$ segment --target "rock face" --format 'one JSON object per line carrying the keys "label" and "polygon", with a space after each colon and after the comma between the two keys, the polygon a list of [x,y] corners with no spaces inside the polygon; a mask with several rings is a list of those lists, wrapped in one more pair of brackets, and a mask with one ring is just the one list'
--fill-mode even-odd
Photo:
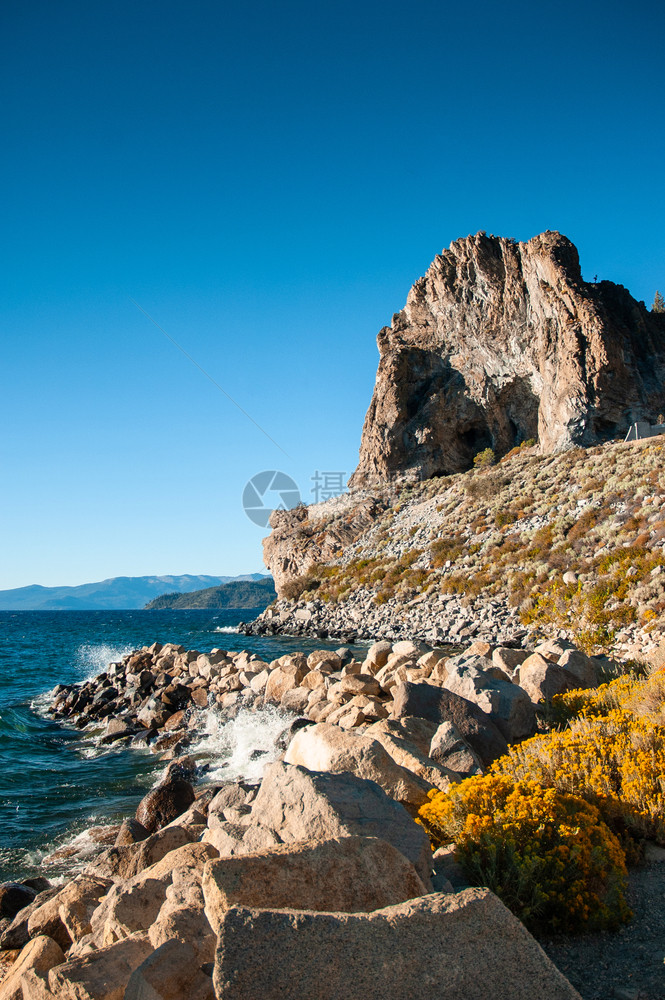
{"label": "rock face", "polygon": [[271,533],[263,542],[265,566],[269,566],[278,593],[282,593],[286,582],[305,573],[314,565],[328,561],[348,546],[374,522],[386,505],[376,498],[370,497],[350,502],[343,496],[337,499],[339,509],[327,525],[325,533],[318,532],[310,517],[313,508],[298,507],[291,510],[275,510],[270,516]]}
{"label": "rock face", "polygon": [[394,1000],[483,1000],[490,995],[497,1000],[531,1000],[537,996],[553,1000],[579,1000],[579,995],[558,971],[524,927],[488,889],[470,889],[457,894],[434,894],[369,913],[315,913],[310,911],[233,908],[225,912],[220,927],[213,982],[218,1000],[246,1000],[260,997],[264,1000],[385,1000],[388,996]]}
{"label": "rock face", "polygon": [[537,438],[542,452],[549,453],[575,445],[586,446],[623,435],[633,421],[651,418],[665,407],[665,317],[651,313],[621,286],[605,281],[592,285],[582,280],[577,250],[565,236],[548,231],[524,243],[481,233],[453,242],[411,288],[405,307],[378,336],[380,358],[374,394],[364,423],[359,464],[349,484],[355,487],[367,486],[399,473],[427,477],[468,469],[478,451],[490,447],[500,454],[527,439]]}
{"label": "rock face", "polygon": [[211,926],[216,932],[230,906],[277,909],[281,908],[344,912],[370,911],[426,894],[426,889],[411,863],[391,844],[378,838],[351,836],[276,846],[264,852],[209,862],[204,870],[203,883],[206,911]]}
{"label": "rock face", "polygon": [[299,766],[275,762],[266,767],[262,784],[252,807],[250,823],[238,853],[247,854],[267,849],[276,844],[349,836],[370,836],[386,840],[413,864],[424,884],[428,887],[431,868],[431,852],[429,842],[422,828],[416,825],[401,805],[389,798],[375,782],[347,773],[330,773],[309,771]]}

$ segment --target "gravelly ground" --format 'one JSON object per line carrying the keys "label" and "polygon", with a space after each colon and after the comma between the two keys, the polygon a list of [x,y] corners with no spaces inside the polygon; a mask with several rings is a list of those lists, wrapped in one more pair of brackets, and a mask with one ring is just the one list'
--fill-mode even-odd
{"label": "gravelly ground", "polygon": [[632,921],[618,932],[590,935],[573,939],[560,939],[540,942],[545,951],[585,1000],[665,1000],[665,852],[656,860],[651,860],[642,867],[631,871],[629,879],[629,903],[634,914]]}

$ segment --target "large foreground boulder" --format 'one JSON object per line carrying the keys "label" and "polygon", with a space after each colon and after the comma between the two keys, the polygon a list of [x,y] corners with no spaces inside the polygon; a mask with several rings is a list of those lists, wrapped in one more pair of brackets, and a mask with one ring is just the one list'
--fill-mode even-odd
{"label": "large foreground boulder", "polygon": [[298,730],[290,744],[284,758],[285,762],[301,766],[313,771],[348,772],[373,781],[380,785],[389,796],[402,804],[414,815],[427,800],[427,794],[434,787],[431,783],[397,763],[381,743],[364,733],[346,731],[335,725],[321,723]]}
{"label": "large foreground boulder", "polygon": [[368,836],[380,838],[390,843],[411,862],[427,888],[431,869],[431,848],[424,830],[415,823],[403,807],[392,799],[373,781],[362,779],[350,773],[330,773],[310,771],[295,765],[275,761],[265,768],[263,781],[252,807],[249,825],[236,852],[240,854],[254,853],[281,843],[290,843],[347,836]]}
{"label": "large foreground boulder", "polygon": [[213,980],[217,1000],[303,1000],[478,1000],[536,1000],[580,1000],[579,995],[552,963],[521,923],[488,889],[470,889],[457,894],[434,894],[366,914],[316,913],[310,911],[233,908],[225,912],[220,927]]}
{"label": "large foreground boulder", "polygon": [[312,841],[274,847],[267,851],[209,862],[204,870],[202,883],[208,920],[216,933],[226,911],[233,906],[275,909],[285,908],[347,912],[370,911],[426,894],[426,890],[413,865],[391,844],[374,837],[340,837],[322,841]]}
{"label": "large foreground boulder", "polygon": [[394,702],[393,717],[397,719],[408,716],[413,716],[434,722],[437,726],[444,722],[452,722],[486,767],[507,752],[507,743],[505,738],[487,713],[469,700],[446,689],[423,683],[414,683],[406,681],[394,688]]}

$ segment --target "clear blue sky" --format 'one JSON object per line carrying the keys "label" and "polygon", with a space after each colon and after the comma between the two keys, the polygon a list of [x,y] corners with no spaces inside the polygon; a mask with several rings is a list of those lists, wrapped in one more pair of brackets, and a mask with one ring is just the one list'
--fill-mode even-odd
{"label": "clear blue sky", "polygon": [[[444,0],[297,2],[5,0],[0,14],[2,249],[0,441],[0,586],[75,584],[111,576],[159,573],[238,573],[261,570],[261,530],[244,516],[240,500],[245,481],[263,469],[281,469],[293,476],[307,500],[315,471],[352,472],[378,360],[374,338],[442,246],[479,229],[524,240],[547,228],[565,232],[580,249],[584,275],[617,280],[650,305],[656,288],[665,289],[663,4],[652,2],[448,3]],[[140,313],[129,297],[138,301],[285,450],[281,452]]]}

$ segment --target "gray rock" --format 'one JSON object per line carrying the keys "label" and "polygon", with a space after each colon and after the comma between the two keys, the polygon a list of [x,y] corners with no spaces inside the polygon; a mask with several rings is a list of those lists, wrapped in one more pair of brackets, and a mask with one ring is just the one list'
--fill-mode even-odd
{"label": "gray rock", "polygon": [[397,719],[406,716],[414,716],[434,722],[438,725],[445,721],[453,722],[465,740],[470,745],[484,765],[488,766],[494,760],[507,752],[507,741],[492,719],[475,704],[450,691],[427,684],[404,682],[393,689],[394,704],[393,717]]}
{"label": "gray rock", "polygon": [[372,836],[388,841],[412,863],[427,888],[431,869],[431,848],[424,830],[413,821],[402,805],[393,800],[373,781],[361,779],[350,773],[330,773],[309,771],[302,767],[276,762],[266,766],[261,787],[252,807],[251,822],[238,852],[243,854],[265,849],[276,843],[292,843],[313,839],[327,839],[343,836]]}
{"label": "gray rock", "polygon": [[451,722],[445,721],[439,726],[432,738],[429,755],[433,760],[450,770],[461,776],[468,776],[483,773],[482,764],[478,756],[464,739],[455,725]]}
{"label": "gray rock", "polygon": [[487,714],[509,742],[517,741],[533,734],[536,722],[534,708],[530,698],[520,687],[510,682],[491,675],[485,667],[497,670],[490,662],[479,656],[462,661],[459,657],[448,661],[445,688],[474,703]]}

